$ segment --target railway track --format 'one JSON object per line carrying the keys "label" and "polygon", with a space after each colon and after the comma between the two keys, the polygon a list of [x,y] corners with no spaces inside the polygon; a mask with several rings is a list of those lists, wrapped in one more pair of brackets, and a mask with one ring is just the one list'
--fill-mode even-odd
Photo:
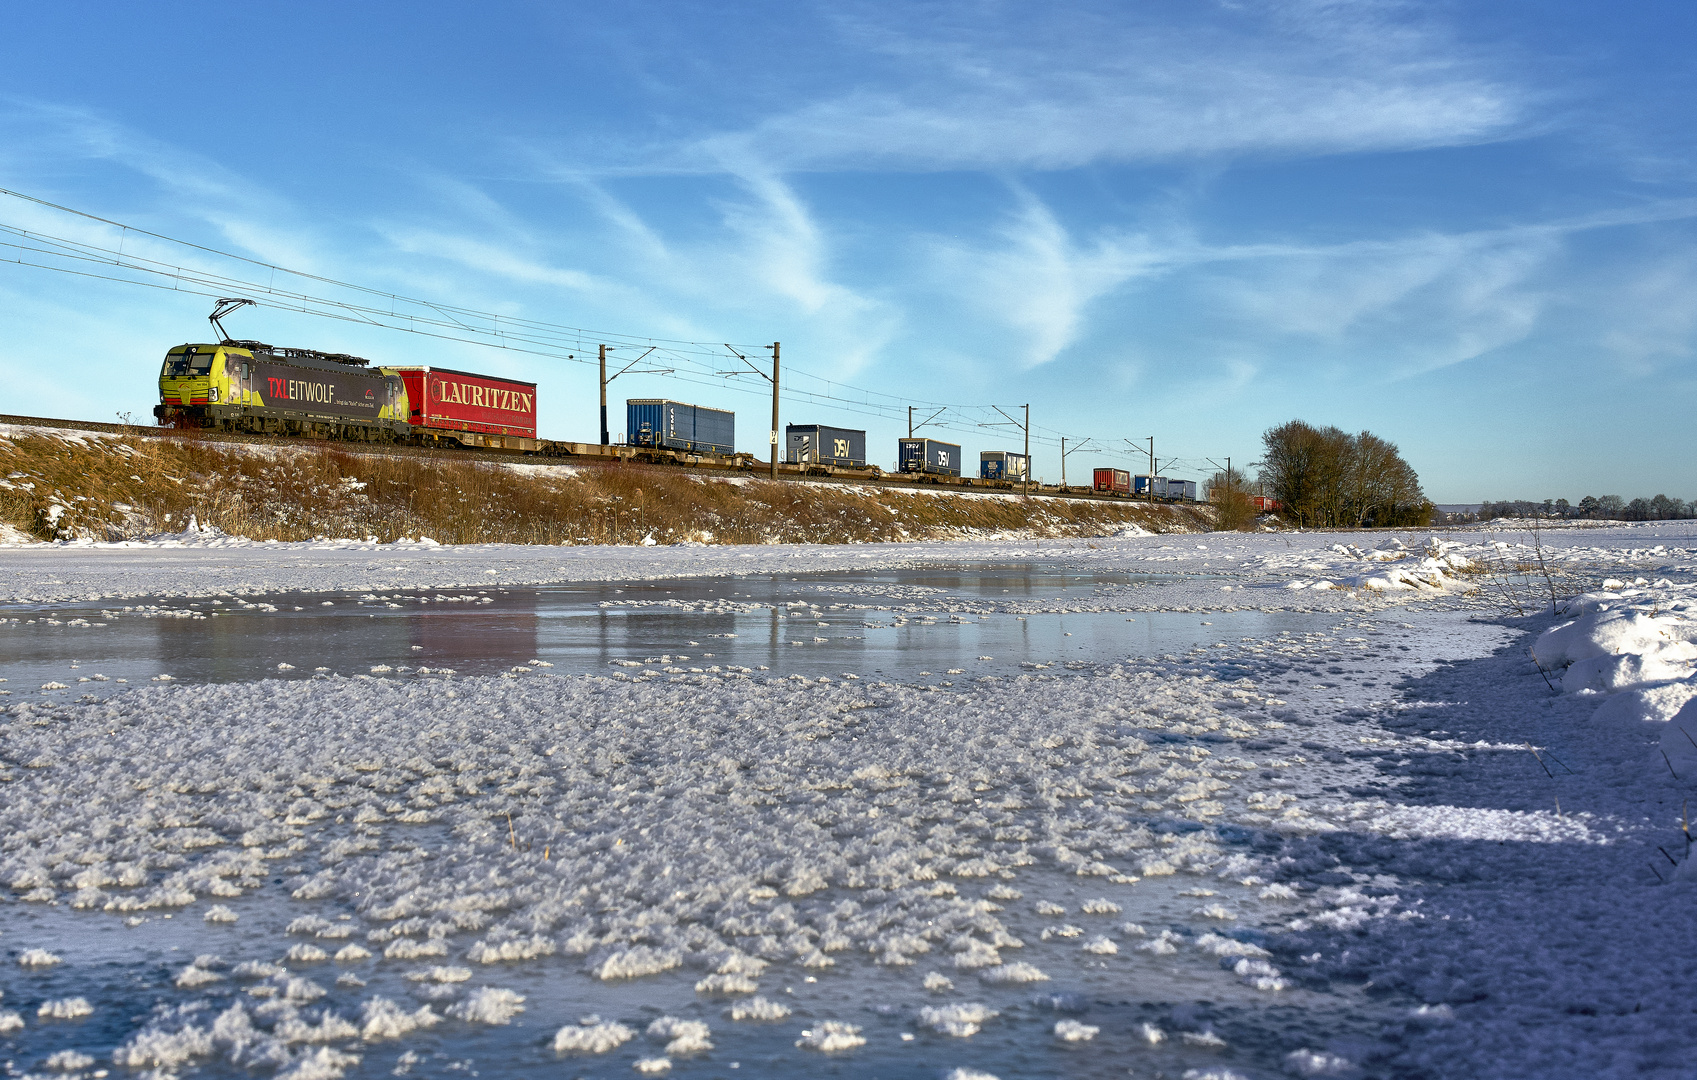
{"label": "railway track", "polygon": [[[351,454],[404,456],[456,460],[560,463],[583,467],[685,468],[710,475],[763,478],[771,466],[755,461],[752,468],[732,468],[706,462],[684,461],[669,465],[641,460],[647,452],[642,448],[593,444],[568,444],[587,452],[539,456],[515,450],[371,443],[345,443],[328,440],[283,439],[288,444],[342,449]],[[0,425],[76,430],[143,438],[179,439],[213,443],[272,445],[279,443],[279,436],[200,429],[189,431],[136,424],[110,423],[0,413]],[[779,463],[780,479],[805,480],[811,483],[903,489],[938,493],[981,494],[1020,494],[1013,490],[986,490],[935,481],[909,479],[898,473],[877,477],[806,474],[800,466]],[[1117,503],[1148,502],[1084,489],[1034,485],[1028,496]],[[1152,505],[1172,505],[1156,500]]]}

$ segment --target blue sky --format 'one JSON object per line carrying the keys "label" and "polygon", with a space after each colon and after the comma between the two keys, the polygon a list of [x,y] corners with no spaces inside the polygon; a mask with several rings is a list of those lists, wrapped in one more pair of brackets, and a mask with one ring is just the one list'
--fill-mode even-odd
{"label": "blue sky", "polygon": [[[1208,460],[1253,461],[1263,429],[1292,418],[1373,431],[1399,444],[1437,502],[1596,494],[1697,496],[1692,413],[1697,404],[1697,136],[1692,128],[1694,8],[1678,3],[963,3],[122,5],[72,2],[15,7],[0,46],[0,186],[217,251],[439,305],[594,331],[565,351],[605,336],[748,345],[779,340],[801,396],[785,402],[784,421],[868,427],[874,460],[890,463],[900,424],[847,403],[859,389],[953,407],[932,433],[976,451],[1018,445],[969,406],[1032,404],[1037,473],[1058,478],[1057,434],[1094,441],[1067,462],[1074,483],[1094,464],[1137,465],[1124,444],[1151,436],[1175,475],[1201,476]],[[0,411],[94,419],[151,410],[159,359],[170,344],[206,338],[207,298],[0,262]],[[308,316],[272,304],[229,319],[235,336],[525,377],[540,384],[543,435],[594,439],[594,369],[564,360]],[[23,202],[0,196],[0,224],[334,300],[354,295]],[[612,397],[667,396],[739,410],[739,448],[763,452],[766,408],[757,379],[726,380],[703,351],[670,346],[655,356],[694,381],[633,372],[613,384]]]}

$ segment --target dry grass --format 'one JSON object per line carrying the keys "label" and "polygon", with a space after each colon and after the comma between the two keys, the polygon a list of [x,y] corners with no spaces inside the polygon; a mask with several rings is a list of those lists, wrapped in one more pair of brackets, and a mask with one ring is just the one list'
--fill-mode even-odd
{"label": "dry grass", "polygon": [[675,468],[616,465],[561,469],[442,457],[357,452],[308,444],[235,444],[182,437],[83,437],[15,432],[0,444],[0,521],[40,539],[69,538],[112,540],[181,531],[191,517],[234,535],[283,541],[330,537],[430,537],[442,543],[627,544],[692,540],[715,543],[847,543],[1001,535],[1055,537],[1099,535],[1134,525],[1156,532],[1205,531],[1212,526],[1207,510],[1078,500],[967,497],[925,491],[756,480],[724,482]]}

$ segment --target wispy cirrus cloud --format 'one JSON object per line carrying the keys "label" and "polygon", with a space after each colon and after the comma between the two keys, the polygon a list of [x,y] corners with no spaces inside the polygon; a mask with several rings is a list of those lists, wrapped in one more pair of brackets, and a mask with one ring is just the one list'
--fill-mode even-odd
{"label": "wispy cirrus cloud", "polygon": [[[51,177],[69,166],[81,172],[99,164],[129,181],[124,202],[104,208],[115,214],[148,211],[163,202],[170,203],[163,216],[209,224],[226,243],[255,258],[312,272],[326,270],[326,249],[315,230],[304,225],[304,215],[287,200],[213,156],[166,142],[90,109],[40,101],[11,98],[0,101],[0,144],[11,147],[0,163],[10,175],[27,176],[41,171]],[[148,182],[137,188],[136,178]]]}
{"label": "wispy cirrus cloud", "polygon": [[[1115,317],[1115,305],[1157,286],[1176,289],[1184,308],[1209,314],[1204,320],[1189,319],[1198,369],[1224,363],[1238,388],[1264,368],[1289,367],[1291,354],[1308,353],[1308,365],[1341,369],[1374,381],[1404,379],[1475,359],[1527,339],[1549,323],[1551,309],[1587,310],[1600,301],[1572,293],[1574,243],[1592,235],[1668,227],[1697,220],[1697,201],[1678,199],[1579,216],[1475,230],[1423,231],[1369,240],[1235,244],[1204,241],[1180,213],[1159,229],[1100,229],[1080,235],[1028,190],[1016,188],[1013,206],[1000,227],[976,242],[931,240],[927,251],[954,302],[1004,330],[1019,343],[1013,351],[1026,368],[1046,364],[1087,340],[1098,352],[1124,322]],[[1696,318],[1670,299],[1691,281],[1689,260],[1662,258],[1630,271],[1599,294],[1616,297],[1594,320],[1618,327],[1597,344],[1627,365],[1650,365],[1687,355]],[[1619,313],[1639,309],[1644,315],[1620,325]]]}
{"label": "wispy cirrus cloud", "polygon": [[846,48],[877,71],[862,82],[837,72],[825,91],[796,88],[805,100],[745,129],[714,133],[659,155],[658,168],[712,169],[728,158],[754,158],[777,170],[1059,170],[1101,163],[1140,163],[1249,155],[1328,154],[1469,144],[1503,137],[1524,127],[1532,94],[1454,41],[1441,25],[1407,4],[1302,0],[1286,3],[1179,5],[1139,12],[1119,3],[1022,10],[1019,5],[991,5],[996,16],[980,19],[981,5],[916,5],[894,20],[887,9],[849,8],[836,19]]}
{"label": "wispy cirrus cloud", "polygon": [[1035,367],[1054,360],[1084,333],[1089,305],[1139,278],[1161,273],[1172,264],[1171,253],[1163,254],[1147,236],[1105,233],[1082,242],[1072,236],[1049,207],[1026,190],[1016,190],[1016,205],[988,244],[968,245],[956,241],[934,240],[927,244],[937,280],[946,283],[964,305],[1012,331],[1020,341],[1013,351],[1023,367]]}

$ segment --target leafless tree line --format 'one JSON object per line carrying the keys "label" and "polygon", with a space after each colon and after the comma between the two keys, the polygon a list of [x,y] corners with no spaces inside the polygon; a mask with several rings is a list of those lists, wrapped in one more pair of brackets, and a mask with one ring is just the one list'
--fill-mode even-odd
{"label": "leafless tree line", "polygon": [[1298,419],[1266,431],[1259,479],[1266,493],[1281,502],[1281,517],[1303,527],[1409,527],[1429,524],[1434,508],[1421,490],[1417,474],[1405,461],[1394,444],[1367,431],[1352,434],[1335,427],[1318,428]]}

